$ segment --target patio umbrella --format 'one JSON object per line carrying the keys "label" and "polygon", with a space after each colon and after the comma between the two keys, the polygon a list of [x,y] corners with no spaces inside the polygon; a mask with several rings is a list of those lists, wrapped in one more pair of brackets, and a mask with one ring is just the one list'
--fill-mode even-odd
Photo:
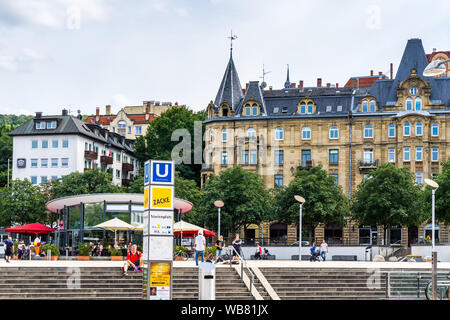
{"label": "patio umbrella", "polygon": [[144,224],[137,224],[139,225],[135,225],[133,230],[136,231],[143,231],[144,229]]}
{"label": "patio umbrella", "polygon": [[116,238],[116,231],[119,230],[133,230],[134,226],[123,221],[116,217],[112,219],[104,222],[95,226],[95,227],[100,228],[107,230],[114,231],[115,235],[115,240]]}
{"label": "patio umbrella", "polygon": [[29,224],[5,229],[6,232],[11,233],[35,234],[46,234],[50,232],[54,232],[56,230],[39,223],[32,223],[34,224]]}
{"label": "patio umbrella", "polygon": [[205,237],[211,237],[216,235],[216,233],[203,228],[189,223],[184,221],[180,221],[174,224],[174,233],[175,235],[180,234],[182,239],[183,235],[187,238],[192,238],[197,235],[200,230],[202,230]]}

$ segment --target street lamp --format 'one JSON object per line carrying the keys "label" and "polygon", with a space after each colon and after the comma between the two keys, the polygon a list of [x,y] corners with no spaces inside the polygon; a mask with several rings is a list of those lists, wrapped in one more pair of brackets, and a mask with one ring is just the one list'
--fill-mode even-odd
{"label": "street lamp", "polygon": [[434,60],[430,62],[424,70],[423,73],[424,76],[436,76],[441,74],[445,72],[446,70],[446,68],[445,63],[450,61],[450,59],[446,59],[448,60]]}
{"label": "street lamp", "polygon": [[220,213],[221,207],[225,206],[224,205],[224,202],[220,200],[218,200],[214,202],[214,204],[218,209],[218,234],[217,236],[219,240],[220,237]]}
{"label": "street lamp", "polygon": [[301,261],[301,255],[302,237],[302,206],[305,201],[306,200],[302,197],[298,195],[295,195],[294,197],[296,201],[297,201],[300,203],[299,216],[299,261]]}
{"label": "street lamp", "polygon": [[424,179],[424,182],[432,188],[432,300],[436,300],[437,282],[437,253],[435,247],[435,192],[439,186],[435,181],[428,179]]}

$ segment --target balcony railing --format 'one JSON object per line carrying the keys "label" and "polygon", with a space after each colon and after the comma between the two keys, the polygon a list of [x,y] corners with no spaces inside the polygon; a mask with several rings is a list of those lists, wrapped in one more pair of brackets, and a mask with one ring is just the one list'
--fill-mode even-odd
{"label": "balcony railing", "polygon": [[130,179],[122,179],[122,186],[127,186],[127,187],[131,184],[132,180]]}
{"label": "balcony railing", "polygon": [[204,172],[209,171],[213,171],[213,167],[212,164],[208,164],[204,163],[203,162],[201,171]]}
{"label": "balcony railing", "polygon": [[103,165],[109,165],[113,164],[113,157],[104,155],[103,154],[100,158],[100,163]]}
{"label": "balcony railing", "polygon": [[303,162],[297,167],[297,170],[308,170],[312,168],[313,164],[312,165],[312,160],[307,160]]}
{"label": "balcony railing", "polygon": [[122,171],[125,172],[133,171],[134,169],[134,165],[129,163],[124,163],[126,162],[122,163]]}
{"label": "balcony railing", "polygon": [[86,159],[95,160],[98,158],[98,153],[94,151],[86,150],[85,150],[84,154]]}
{"label": "balcony railing", "polygon": [[367,160],[363,159],[365,160],[358,160],[358,166],[360,170],[363,169],[376,169],[378,166],[378,159],[371,160]]}

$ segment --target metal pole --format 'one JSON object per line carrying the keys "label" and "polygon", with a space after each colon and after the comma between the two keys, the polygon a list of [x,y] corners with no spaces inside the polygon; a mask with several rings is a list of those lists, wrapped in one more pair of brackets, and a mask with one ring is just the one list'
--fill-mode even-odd
{"label": "metal pole", "polygon": [[221,234],[220,231],[221,233],[220,226],[220,207],[218,207],[218,236],[217,234],[219,240]]}
{"label": "metal pole", "polygon": [[301,261],[301,256],[302,238],[302,203],[300,203],[299,220],[299,261]]}
{"label": "metal pole", "polygon": [[432,191],[432,300],[436,300],[437,298],[437,274],[436,276],[437,270],[437,253],[435,247],[435,191],[437,190],[433,188]]}
{"label": "metal pole", "polygon": [[7,172],[7,187],[9,187],[9,171],[10,165],[9,167],[10,160],[8,157],[7,162],[8,167]]}

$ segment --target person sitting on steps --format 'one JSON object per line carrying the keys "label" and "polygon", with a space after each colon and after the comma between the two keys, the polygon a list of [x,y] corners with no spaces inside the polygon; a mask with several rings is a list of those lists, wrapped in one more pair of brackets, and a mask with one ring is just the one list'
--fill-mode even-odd
{"label": "person sitting on steps", "polygon": [[127,273],[128,268],[134,269],[134,271],[142,271],[143,260],[143,256],[141,252],[137,250],[137,245],[133,245],[130,252],[128,250],[127,259],[123,268],[123,276],[125,276],[129,273]]}

